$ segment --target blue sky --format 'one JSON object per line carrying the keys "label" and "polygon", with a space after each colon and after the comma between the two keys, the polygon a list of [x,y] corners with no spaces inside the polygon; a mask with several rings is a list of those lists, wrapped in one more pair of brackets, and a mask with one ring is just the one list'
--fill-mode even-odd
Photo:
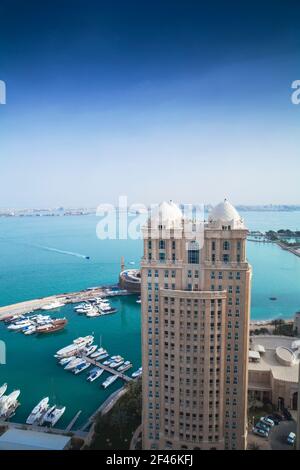
{"label": "blue sky", "polygon": [[62,0],[40,1],[0,0],[0,78],[7,84],[7,104],[0,107],[0,207],[91,206],[106,202],[115,203],[119,194],[127,194],[130,202],[154,203],[164,199],[186,202],[215,203],[227,196],[233,203],[300,203],[299,185],[300,169],[300,107],[291,104],[291,83],[300,77],[300,3],[295,0],[214,1],[211,6],[198,1],[180,1]]}

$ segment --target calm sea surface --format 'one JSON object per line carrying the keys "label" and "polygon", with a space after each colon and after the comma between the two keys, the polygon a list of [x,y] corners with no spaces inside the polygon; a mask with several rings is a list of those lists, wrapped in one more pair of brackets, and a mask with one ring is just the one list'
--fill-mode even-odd
{"label": "calm sea surface", "polygon": [[[134,262],[138,266],[142,250],[141,240],[100,241],[96,236],[96,226],[99,219],[93,216],[67,217],[0,218],[0,306],[57,293],[72,291],[98,285],[117,282],[121,256],[124,255],[127,262]],[[20,333],[8,332],[4,325],[0,323],[0,338],[7,344],[7,365],[0,365],[0,386],[5,380],[9,385],[9,392],[16,388],[21,388],[20,405],[14,421],[24,421],[32,408],[42,397],[47,396],[55,403],[66,405],[66,413],[59,423],[59,427],[65,427],[78,410],[83,411],[76,427],[80,427],[88,417],[111,393],[122,385],[120,380],[104,391],[99,385],[106,377],[106,373],[98,380],[91,384],[85,381],[86,372],[75,376],[58,366],[53,356],[57,349],[70,343],[76,336],[95,333],[95,342],[107,348],[111,354],[120,354],[133,362],[134,370],[141,364],[140,336],[140,307],[133,297],[113,299],[112,303],[119,309],[117,314],[101,318],[88,318],[76,315],[70,305],[60,309],[60,314],[68,317],[70,323],[63,332],[43,337],[25,336]],[[253,267],[252,309],[251,319],[290,318],[300,307],[300,259],[274,245],[248,242],[248,258]],[[286,228],[300,231],[300,212],[242,212],[249,229],[264,230]],[[276,302],[268,299],[273,296],[277,297]],[[81,255],[90,256],[90,260],[84,259]],[[69,254],[59,252],[52,249],[70,252]]]}

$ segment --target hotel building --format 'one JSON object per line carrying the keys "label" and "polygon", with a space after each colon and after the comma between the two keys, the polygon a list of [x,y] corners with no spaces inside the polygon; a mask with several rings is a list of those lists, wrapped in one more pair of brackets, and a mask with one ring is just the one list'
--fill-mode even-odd
{"label": "hotel building", "polygon": [[197,223],[187,224],[180,209],[173,203],[164,202],[153,212],[143,230],[144,250],[141,266],[143,379],[143,449],[245,449],[247,444],[247,398],[251,268],[246,259],[246,244],[247,230],[239,214],[227,199],[212,210],[207,223]]}

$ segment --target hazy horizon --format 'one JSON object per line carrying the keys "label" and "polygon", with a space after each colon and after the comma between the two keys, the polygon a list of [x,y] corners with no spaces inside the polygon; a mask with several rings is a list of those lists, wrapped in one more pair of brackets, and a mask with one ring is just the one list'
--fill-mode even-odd
{"label": "hazy horizon", "polygon": [[116,204],[119,195],[126,194],[130,204],[137,202],[148,204],[170,199],[187,203],[215,204],[227,197],[234,205],[299,204],[300,148],[300,107],[291,103],[291,83],[300,77],[300,4],[292,0],[283,3],[277,0],[253,1],[247,5],[232,1],[201,5],[197,2],[166,1],[141,4],[135,0],[104,2],[100,1],[66,0],[39,1],[1,0],[0,15],[4,19],[0,33],[0,79],[5,81],[7,89],[7,105],[0,105],[0,206],[4,208],[94,207],[102,203]]}

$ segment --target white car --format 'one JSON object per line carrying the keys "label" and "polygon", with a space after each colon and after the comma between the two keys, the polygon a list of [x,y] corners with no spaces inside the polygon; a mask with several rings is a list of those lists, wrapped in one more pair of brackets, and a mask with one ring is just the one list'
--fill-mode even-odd
{"label": "white car", "polygon": [[269,418],[265,417],[261,417],[260,420],[263,423],[270,427],[273,427],[275,424],[273,420]]}
{"label": "white car", "polygon": [[287,443],[290,445],[294,445],[296,438],[296,434],[292,432],[290,432],[287,438]]}

